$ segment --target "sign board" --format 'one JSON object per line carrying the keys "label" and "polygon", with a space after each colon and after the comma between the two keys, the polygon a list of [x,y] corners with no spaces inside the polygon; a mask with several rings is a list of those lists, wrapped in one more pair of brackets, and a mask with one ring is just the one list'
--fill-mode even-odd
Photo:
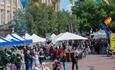
{"label": "sign board", "polygon": [[112,51],[115,52],[115,33],[111,33],[110,39],[110,43]]}

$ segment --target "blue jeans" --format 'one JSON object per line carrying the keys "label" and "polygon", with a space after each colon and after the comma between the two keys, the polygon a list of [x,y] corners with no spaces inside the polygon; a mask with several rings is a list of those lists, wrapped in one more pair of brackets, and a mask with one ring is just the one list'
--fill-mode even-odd
{"label": "blue jeans", "polygon": [[26,63],[26,70],[31,70],[31,63]]}
{"label": "blue jeans", "polygon": [[63,69],[61,70],[67,70],[67,62],[61,62],[62,67]]}

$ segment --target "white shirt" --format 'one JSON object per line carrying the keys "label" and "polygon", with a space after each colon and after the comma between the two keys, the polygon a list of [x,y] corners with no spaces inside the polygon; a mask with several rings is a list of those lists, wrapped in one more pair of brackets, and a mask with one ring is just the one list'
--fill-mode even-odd
{"label": "white shirt", "polygon": [[36,54],[37,55],[33,56],[33,64],[39,64],[39,56]]}

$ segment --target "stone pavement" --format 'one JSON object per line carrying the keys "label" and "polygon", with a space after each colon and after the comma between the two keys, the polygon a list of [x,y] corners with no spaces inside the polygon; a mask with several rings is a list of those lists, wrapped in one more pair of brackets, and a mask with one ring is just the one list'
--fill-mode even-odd
{"label": "stone pavement", "polygon": [[[84,58],[80,60],[79,60],[78,64],[79,66],[79,70],[115,70],[115,58],[109,57],[108,57],[105,55],[87,55],[86,58]],[[67,70],[72,70],[71,67],[71,62],[68,62],[67,65]],[[115,57],[115,56],[114,55],[114,57]],[[52,70],[52,69],[51,68],[51,70]]]}
{"label": "stone pavement", "polygon": [[[79,70],[115,70],[115,58],[109,57],[108,57],[105,55],[88,55],[87,57],[82,59],[83,60],[79,60]],[[70,68],[70,70],[71,70],[71,69]]]}

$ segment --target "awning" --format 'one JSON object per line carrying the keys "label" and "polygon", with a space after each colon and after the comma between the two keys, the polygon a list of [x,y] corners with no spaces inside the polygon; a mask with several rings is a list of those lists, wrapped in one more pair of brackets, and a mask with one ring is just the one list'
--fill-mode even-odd
{"label": "awning", "polygon": [[32,40],[27,40],[23,38],[17,34],[8,34],[6,37],[7,40],[11,41],[14,45],[25,44],[32,43]]}

